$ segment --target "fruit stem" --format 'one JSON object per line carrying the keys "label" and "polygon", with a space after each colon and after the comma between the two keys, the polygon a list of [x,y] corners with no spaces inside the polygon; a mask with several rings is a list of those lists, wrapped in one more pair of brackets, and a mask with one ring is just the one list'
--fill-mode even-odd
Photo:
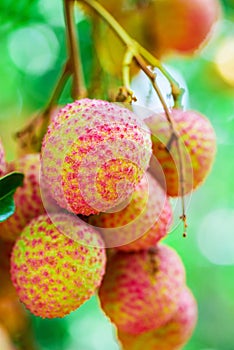
{"label": "fruit stem", "polygon": [[182,156],[180,141],[180,136],[177,131],[175,123],[172,117],[169,109],[166,103],[159,87],[155,79],[155,75],[146,65],[144,59],[139,55],[135,55],[135,59],[137,63],[150,80],[154,89],[158,96],[165,112],[165,114],[169,124],[171,132],[171,136],[168,144],[167,145],[167,149],[169,152],[169,146],[172,141],[170,140],[176,140],[176,146],[178,154],[179,162],[179,186],[182,204],[182,214],[180,218],[182,219],[184,226],[184,236],[186,236],[187,225],[186,220],[185,196],[184,179],[184,160]]}
{"label": "fruit stem", "polygon": [[134,56],[132,51],[128,49],[127,49],[124,56],[122,67],[123,84],[129,91],[131,90],[130,83],[130,69],[132,61]]}
{"label": "fruit stem", "polygon": [[182,202],[182,213],[181,218],[184,224],[184,235],[186,235],[186,230],[187,226],[186,222],[184,188],[184,162],[183,162],[181,149],[179,141],[179,136],[174,121],[171,117],[169,109],[155,80],[156,76],[147,65],[148,64],[159,69],[168,80],[171,86],[171,91],[174,101],[175,106],[178,107],[180,103],[180,99],[184,92],[179,86],[179,84],[172,77],[162,65],[160,61],[152,55],[129,35],[107,10],[95,0],[78,0],[84,3],[94,10],[111,28],[125,45],[126,45],[127,49],[123,62],[123,79],[124,87],[131,95],[130,82],[130,66],[133,59],[135,59],[138,65],[151,81],[152,85],[160,100],[165,112],[166,117],[170,126],[171,132],[171,137],[176,138],[176,144],[179,160],[179,183]]}
{"label": "fruit stem", "polygon": [[82,64],[80,55],[79,42],[78,33],[76,29],[74,14],[75,5],[74,0],[64,0],[64,13],[66,25],[67,45],[68,54],[69,58],[69,64],[71,65],[70,70],[72,73],[73,78],[72,83],[72,90],[71,94],[74,100],[86,97],[87,95],[87,91],[85,86],[84,79]]}
{"label": "fruit stem", "polygon": [[72,98],[77,99],[87,96],[87,91],[85,86],[82,66],[80,56],[80,52],[78,42],[78,34],[76,30],[74,18],[74,11],[75,9],[74,0],[64,0],[64,13],[66,25],[67,46],[68,54],[68,58],[65,63],[64,66],[49,100],[45,107],[35,116],[34,116],[24,128],[16,133],[15,136],[21,150],[27,150],[27,153],[39,152],[41,148],[41,142],[49,124],[51,111],[56,102],[61,94],[69,76],[73,75],[72,88]]}
{"label": "fruit stem", "polygon": [[49,100],[47,104],[42,111],[41,111],[34,116],[24,128],[16,133],[15,137],[18,142],[19,146],[21,150],[27,149],[28,153],[39,152],[41,147],[41,142],[49,123],[52,108],[59,97],[67,80],[70,75],[69,60],[64,65],[61,73]]}
{"label": "fruit stem", "polygon": [[135,55],[141,55],[146,61],[146,62],[154,67],[157,67],[164,75],[168,80],[171,86],[171,92],[176,106],[178,106],[178,102],[180,99],[181,94],[183,94],[183,90],[179,86],[179,85],[171,75],[167,71],[163,66],[160,61],[151,54],[148,51],[132,38],[130,36],[123,28],[107,10],[95,0],[78,0],[84,3],[94,10],[112,29],[120,39],[127,47],[127,51],[132,51],[132,59],[135,58]]}

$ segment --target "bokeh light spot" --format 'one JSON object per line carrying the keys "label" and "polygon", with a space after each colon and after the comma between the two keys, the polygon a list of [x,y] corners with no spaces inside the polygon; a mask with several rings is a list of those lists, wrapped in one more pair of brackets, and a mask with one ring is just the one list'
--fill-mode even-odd
{"label": "bokeh light spot", "polygon": [[[152,114],[152,111],[160,113],[164,111],[162,104],[159,98],[153,88],[151,83],[148,78],[142,70],[132,79],[131,86],[134,94],[137,98],[137,102],[133,104],[133,109],[136,114],[135,105],[136,103],[137,107],[142,106],[149,110],[142,111],[143,119],[147,117]],[[173,97],[171,93],[171,87],[169,82],[167,79],[158,68],[154,68],[154,73],[157,75],[155,80],[160,89],[160,90],[169,108],[174,107],[174,102]],[[167,65],[164,65],[165,69],[172,75],[182,89],[184,89],[184,93],[181,102],[183,109],[187,109],[189,102],[188,88],[185,80],[178,70]]]}
{"label": "bokeh light spot", "polygon": [[234,86],[234,37],[230,37],[223,41],[221,45],[220,45],[216,55],[215,62],[217,69],[223,80],[232,86]]}
{"label": "bokeh light spot", "polygon": [[64,24],[63,6],[62,1],[54,0],[47,1],[41,0],[38,3],[38,9],[41,15],[45,18],[47,22],[56,27],[64,27],[65,23]]}
{"label": "bokeh light spot", "polygon": [[208,214],[201,223],[197,236],[199,247],[203,255],[211,262],[218,265],[234,265],[234,209],[226,209],[218,209]]}
{"label": "bokeh light spot", "polygon": [[18,69],[28,74],[35,75],[39,75],[43,74],[47,71],[53,67],[57,58],[59,49],[59,44],[57,39],[54,33],[48,26],[44,26],[36,24],[29,26],[20,28],[12,33],[9,38],[8,43],[8,47],[11,59]]}

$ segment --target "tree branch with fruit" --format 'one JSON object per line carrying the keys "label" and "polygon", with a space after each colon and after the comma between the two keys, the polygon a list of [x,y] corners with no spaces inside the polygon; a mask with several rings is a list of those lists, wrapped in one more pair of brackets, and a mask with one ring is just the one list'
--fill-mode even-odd
{"label": "tree branch with fruit", "polygon": [[[116,327],[122,346],[127,350],[138,349],[139,344],[149,343],[152,349],[158,348],[174,334],[172,350],[184,345],[191,336],[197,320],[197,307],[191,291],[187,288],[184,267],[177,252],[161,243],[172,227],[173,215],[170,198],[180,198],[182,202],[182,220],[186,237],[187,221],[184,195],[190,194],[204,182],[211,169],[216,154],[216,137],[212,126],[208,119],[196,111],[183,110],[181,102],[184,91],[163,64],[163,55],[168,51],[192,52],[204,43],[220,11],[217,0],[207,0],[217,7],[208,13],[200,0],[190,2],[183,0],[148,1],[143,7],[142,1],[128,2],[122,0],[128,11],[141,11],[146,18],[155,14],[157,21],[153,29],[145,27],[147,38],[157,37],[155,47],[146,48],[130,36],[121,24],[121,4],[114,19],[111,2],[90,0],[64,0],[64,13],[66,33],[67,57],[48,102],[15,137],[23,156],[9,164],[5,161],[3,148],[0,143],[0,201],[6,200],[6,196],[10,195],[12,209],[12,196],[15,202],[14,210],[8,213],[0,224],[0,239],[14,243],[11,255],[11,278],[19,299],[32,314],[44,318],[63,317],[78,308],[98,291],[102,308]],[[86,87],[75,16],[75,5],[79,5],[94,23],[98,15],[98,25],[105,25],[124,46],[120,69],[121,83],[115,90],[114,102],[98,98],[89,98],[92,92]],[[190,43],[184,43],[184,37],[178,37],[174,27],[165,29],[165,8],[170,19],[176,12],[175,2],[180,2],[188,16],[193,11],[201,13],[206,20]],[[136,66],[148,79],[161,104],[162,111],[151,110],[146,117],[139,118],[137,111],[137,96],[132,88],[132,64]],[[169,106],[158,82],[156,68],[169,82],[173,106]],[[72,82],[70,95],[73,101],[58,109],[60,97],[69,78]],[[3,191],[4,185],[9,178],[19,178],[9,192]],[[185,25],[185,19],[178,17],[179,25]],[[158,50],[159,59],[152,54]]]}

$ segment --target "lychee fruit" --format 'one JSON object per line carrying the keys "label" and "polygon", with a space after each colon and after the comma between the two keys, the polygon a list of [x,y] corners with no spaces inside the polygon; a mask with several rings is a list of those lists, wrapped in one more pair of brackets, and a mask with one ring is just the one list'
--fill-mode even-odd
{"label": "lychee fruit", "polygon": [[138,184],[129,204],[121,210],[110,213],[103,213],[90,217],[88,222],[98,228],[101,232],[107,247],[117,247],[118,250],[127,251],[137,251],[147,249],[153,246],[167,234],[170,225],[172,221],[172,210],[167,196],[165,192],[161,187],[153,176],[147,173]]}
{"label": "lychee fruit", "polygon": [[[13,284],[15,287],[20,300],[34,315],[44,318],[50,318],[63,317],[76,309],[91,297],[95,293],[101,282],[105,269],[105,264],[106,258],[104,244],[98,233],[79,219],[79,223],[72,215],[64,214],[54,214],[53,218],[54,225],[49,217],[45,215],[40,216],[32,220],[25,228],[14,246],[11,259],[11,275]],[[64,234],[67,229],[73,233],[74,240],[69,238]]]}
{"label": "lychee fruit", "polygon": [[150,134],[146,125],[137,118],[133,112],[126,108],[106,101],[86,99],[82,99],[69,104],[62,108],[56,118],[52,121],[44,138],[42,148],[42,172],[51,195],[61,207],[76,214],[89,215],[105,211],[121,203],[129,197],[142,177],[149,164],[150,157],[152,152]]}
{"label": "lychee fruit", "polygon": [[168,322],[177,308],[179,296],[185,284],[185,272],[183,264],[180,258],[174,250],[166,246],[160,245],[158,247],[150,250],[131,253],[122,252],[118,252],[109,259],[107,266],[107,270],[101,286],[99,290],[99,294],[101,305],[106,314],[117,327],[120,331],[132,334],[140,334],[151,330],[161,326]]}
{"label": "lychee fruit", "polygon": [[147,27],[148,40],[151,40],[151,45],[155,53],[158,49],[159,54],[175,51],[186,54],[190,54],[201,48],[210,36],[215,25],[220,17],[221,11],[220,1],[216,0],[195,0],[191,1],[183,0],[160,0],[156,1],[151,1],[151,3],[148,7],[148,17],[145,18],[153,20],[154,25]]}
{"label": "lychee fruit", "polygon": [[[173,197],[181,195],[180,180],[181,174],[180,159],[183,165],[183,172],[184,194],[189,193],[203,183],[210,171],[213,164],[216,152],[216,136],[213,127],[208,119],[196,111],[183,111],[179,109],[172,109],[171,116],[174,121],[179,138],[181,153],[180,158],[176,144],[176,139],[172,137],[169,123],[166,118],[165,114],[158,114],[150,117],[145,120],[150,129],[152,134],[153,152],[153,156],[156,157],[163,170],[165,176],[164,178],[166,185],[165,189],[168,195]],[[164,188],[164,183],[162,183],[161,174],[152,166],[151,171]]]}
{"label": "lychee fruit", "polygon": [[122,344],[122,350],[141,350],[145,348],[145,344],[147,344],[147,350],[153,350],[157,349],[164,350],[177,350],[181,349],[187,343],[191,336],[194,330],[197,320],[197,304],[195,299],[191,291],[186,287],[182,292],[179,297],[178,303],[178,307],[176,311],[172,317],[166,324],[159,328],[139,335],[133,335],[121,332],[121,331],[117,334]]}
{"label": "lychee fruit", "polygon": [[14,161],[8,165],[8,171],[17,171],[21,172],[25,175],[24,180],[23,187],[19,187],[16,191],[14,197],[15,205],[16,209],[14,214],[5,221],[0,224],[0,237],[5,240],[11,241],[15,241],[27,223],[33,218],[45,212],[41,197],[40,190],[39,182],[40,168],[40,154],[29,154],[19,159]]}
{"label": "lychee fruit", "polygon": [[4,149],[0,138],[0,176],[1,178],[4,174],[6,170],[5,154]]}

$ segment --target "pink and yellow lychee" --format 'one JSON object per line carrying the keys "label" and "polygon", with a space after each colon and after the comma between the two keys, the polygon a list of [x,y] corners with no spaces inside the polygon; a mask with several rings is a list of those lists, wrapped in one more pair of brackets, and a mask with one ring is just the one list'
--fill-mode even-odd
{"label": "pink and yellow lychee", "polygon": [[129,204],[121,210],[110,213],[103,213],[89,217],[89,224],[96,226],[101,232],[107,247],[115,247],[119,250],[126,251],[137,251],[147,249],[156,245],[156,243],[166,235],[172,221],[172,210],[169,201],[165,192],[154,178],[148,172],[137,186],[135,191],[132,196]]}
{"label": "pink and yellow lychee", "polygon": [[170,320],[166,324],[159,328],[139,335],[133,335],[121,332],[121,331],[117,333],[122,344],[122,350],[140,350],[144,349],[147,343],[147,350],[178,350],[182,348],[188,341],[192,335],[197,321],[197,304],[195,299],[191,291],[187,288],[185,288],[179,297],[178,302],[178,307],[176,311]]}
{"label": "pink and yellow lychee", "polygon": [[116,252],[108,261],[106,273],[99,291],[99,295],[102,308],[110,319],[117,327],[119,331],[129,333],[134,335],[143,333],[154,329],[163,325],[168,322],[176,310],[179,296],[185,284],[185,272],[183,264],[180,258],[174,250],[166,246],[160,245],[157,248],[146,251],[142,251],[135,253]]}
{"label": "pink and yellow lychee", "polygon": [[89,215],[105,211],[117,205],[127,199],[139,182],[148,166],[151,153],[151,143],[149,131],[145,124],[138,119],[133,112],[126,108],[106,101],[86,99],[82,99],[74,102],[62,108],[57,116],[51,123],[43,141],[42,152],[42,168],[49,191],[60,206],[76,214]]}
{"label": "pink and yellow lychee", "polygon": [[[106,258],[104,244],[98,233],[83,222],[79,221],[72,216],[65,214],[57,214],[53,216],[53,222],[56,222],[56,227],[52,222],[48,216],[44,215],[32,220],[25,228],[15,245],[13,249],[11,260],[11,273],[12,281],[15,287],[20,300],[34,315],[47,318],[63,317],[76,309],[80,306],[92,296],[100,285],[105,269],[105,264]],[[66,236],[66,231],[72,232],[74,240]]]}
{"label": "pink and yellow lychee", "polygon": [[[165,176],[163,179],[166,183],[166,191],[169,196],[177,196],[181,195],[180,180],[181,175],[180,160],[181,158],[183,166],[184,190],[185,195],[195,189],[204,182],[210,171],[213,164],[216,152],[216,136],[213,128],[209,120],[201,114],[195,111],[183,111],[179,109],[172,109],[171,116],[174,121],[175,126],[179,135],[181,154],[180,158],[176,144],[176,139],[171,138],[171,133],[170,126],[164,114],[153,115],[145,120],[150,129],[152,134],[153,154],[157,159],[163,170]],[[154,176],[162,183],[161,178],[161,173],[158,173],[152,166],[151,170]]]}
{"label": "pink and yellow lychee", "polygon": [[8,165],[8,171],[17,171],[21,172],[25,175],[24,180],[23,187],[19,187],[16,191],[14,197],[15,205],[16,209],[14,214],[5,221],[0,224],[0,237],[5,240],[14,241],[20,234],[27,223],[33,218],[45,212],[41,197],[40,190],[39,182],[40,172],[40,154],[29,154],[19,159],[14,161]]}
{"label": "pink and yellow lychee", "polygon": [[173,51],[177,51],[181,53],[193,53],[204,45],[211,33],[221,14],[221,8],[219,0],[195,0],[191,1],[183,0],[158,0],[156,1],[152,1],[148,7],[148,20],[152,20],[152,25],[146,28],[148,36],[151,40],[152,51],[159,54]]}

